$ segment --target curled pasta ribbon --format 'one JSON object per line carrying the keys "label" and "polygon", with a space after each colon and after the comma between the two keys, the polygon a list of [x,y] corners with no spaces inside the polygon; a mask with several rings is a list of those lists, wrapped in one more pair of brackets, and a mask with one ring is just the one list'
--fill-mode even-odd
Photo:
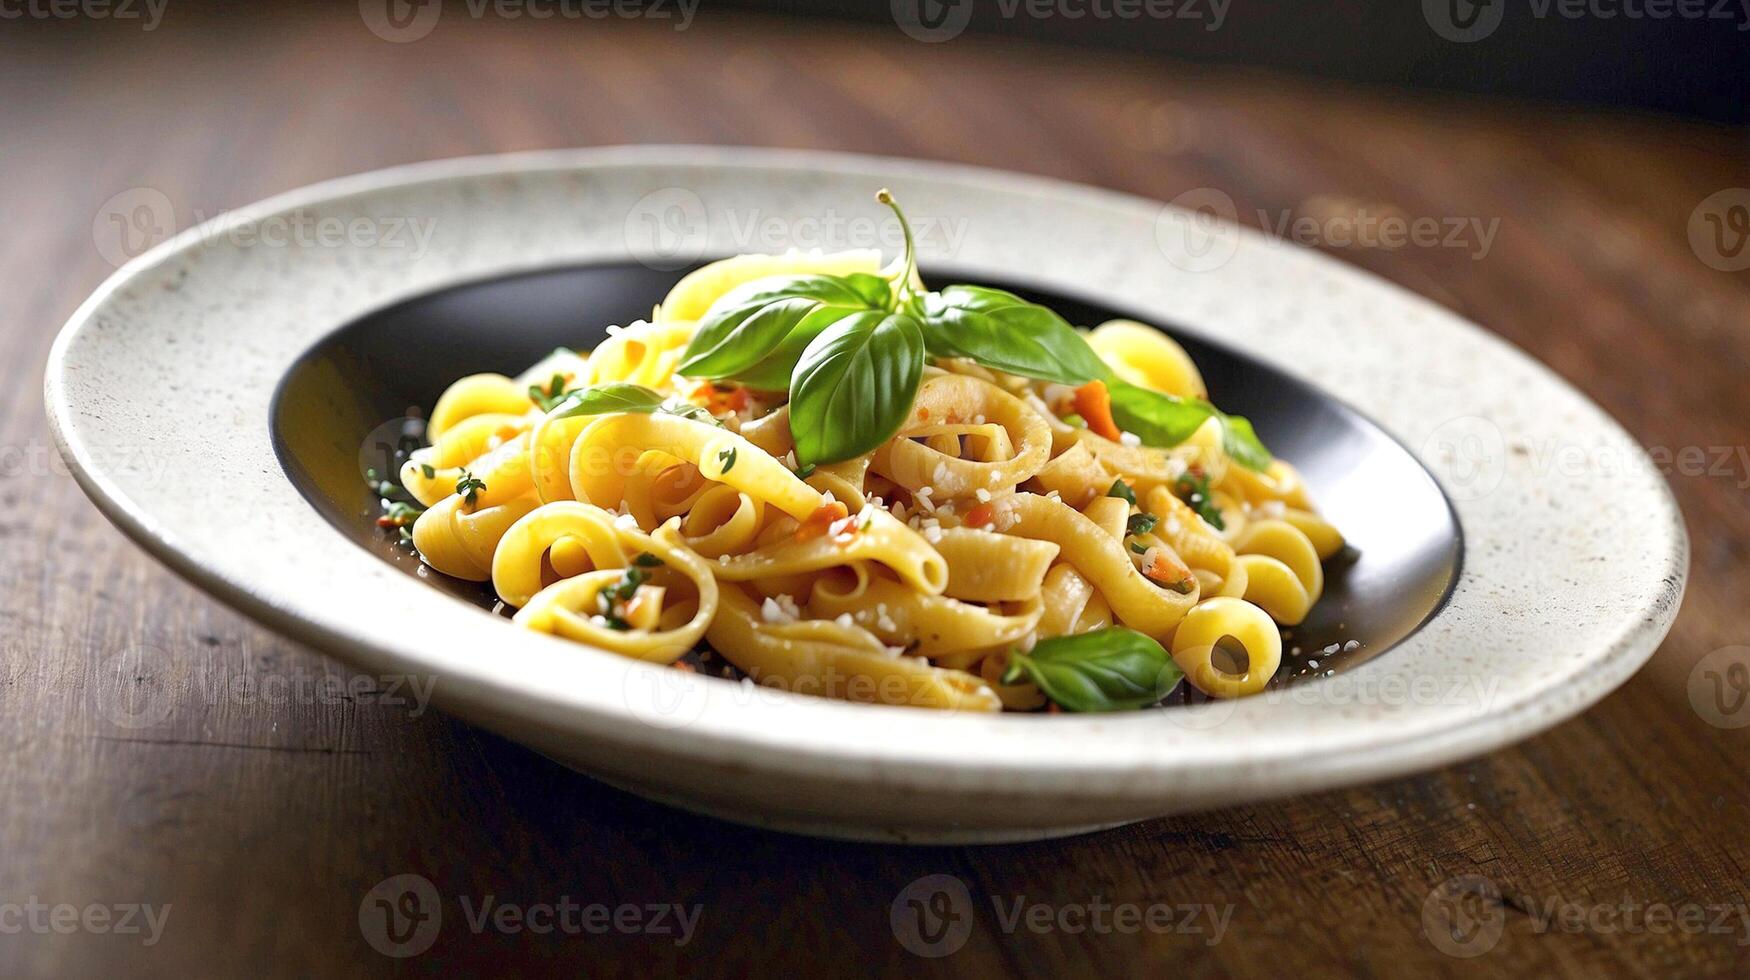
{"label": "curled pasta ribbon", "polygon": [[1069,564],[1059,563],[1051,568],[1044,579],[1041,589],[1042,614],[1037,627],[1040,640],[1070,634],[1096,595],[1093,585]]}
{"label": "curled pasta ribbon", "polygon": [[435,443],[460,422],[479,415],[524,415],[534,407],[526,386],[506,376],[495,374],[478,374],[461,379],[450,386],[435,405],[427,424],[427,438]]}
{"label": "curled pasta ribbon", "polygon": [[651,534],[618,523],[614,516],[595,506],[573,500],[540,506],[516,522],[503,536],[492,564],[492,582],[501,600],[519,609],[550,584],[545,577],[546,565],[561,570],[548,553],[563,541],[572,550],[565,562],[574,575],[584,566],[592,570],[624,568],[641,553],[650,553],[695,583],[703,606],[712,606],[717,588],[709,567],[686,546],[678,531],[678,519]]}
{"label": "curled pasta ribbon", "polygon": [[1088,334],[1087,341],[1096,352],[1124,380],[1136,385],[1184,398],[1207,398],[1207,390],[1199,371],[1183,347],[1159,330],[1133,320],[1115,319],[1103,323]]}
{"label": "curled pasta ribbon", "polygon": [[[519,625],[650,662],[672,663],[699,643],[718,609],[719,590],[706,565],[680,543],[679,536],[671,523],[649,536],[622,530],[623,540],[639,553],[649,552],[664,563],[649,572],[652,582],[689,583],[692,596],[676,603],[673,584],[639,585],[626,616],[628,629],[616,630],[595,617],[600,592],[622,580],[624,565],[599,569],[557,581],[534,595],[514,618]],[[548,507],[568,507],[564,502]]]}
{"label": "curled pasta ribbon", "polygon": [[707,491],[715,486],[704,479],[698,468],[689,463],[676,461],[659,452],[647,452],[641,456],[639,463],[628,476],[623,507],[641,527],[654,528],[669,518],[686,514]]}
{"label": "curled pasta ribbon", "polygon": [[943,596],[925,595],[901,583],[872,574],[866,566],[858,564],[814,580],[806,608],[810,616],[830,620],[849,614],[852,622],[877,636],[883,644],[903,646],[914,639],[917,645],[908,652],[931,659],[954,654],[1017,643],[1035,628],[1041,612],[1037,605],[1014,616]]}
{"label": "curled pasta ribbon", "polygon": [[720,558],[714,568],[716,576],[726,581],[747,582],[817,571],[857,561],[873,561],[893,571],[908,586],[926,595],[941,595],[949,584],[949,568],[944,558],[917,533],[885,511],[869,506],[850,519],[859,526],[839,534],[821,534],[799,540],[795,534],[784,534],[748,553]]}
{"label": "curled pasta ribbon", "polygon": [[[1318,553],[1308,538],[1293,525],[1281,520],[1252,521],[1234,540],[1234,551],[1240,555],[1261,555],[1274,559],[1289,569],[1307,593],[1309,606],[1317,601],[1322,594],[1324,574]],[[1248,572],[1255,571],[1254,567],[1248,566]]]}
{"label": "curled pasta ribbon", "polygon": [[[1172,637],[1171,653],[1175,662],[1194,686],[1212,697],[1230,698],[1260,693],[1279,668],[1281,657],[1281,638],[1276,626],[1263,610],[1241,599],[1218,597],[1201,602],[1187,614]],[[1247,667],[1243,673],[1230,672],[1216,662],[1216,647],[1225,638],[1231,638],[1244,648]]]}
{"label": "curled pasta ribbon", "polygon": [[443,574],[469,581],[485,581],[490,578],[495,553],[509,528],[540,504],[533,494],[526,494],[496,506],[469,509],[461,496],[453,495],[435,504],[415,521],[412,531],[414,544],[425,563]]}
{"label": "curled pasta ribbon", "polygon": [[1321,561],[1330,559],[1345,547],[1345,539],[1335,526],[1317,514],[1307,510],[1288,506],[1283,512],[1283,520],[1292,525],[1309,539]]}
{"label": "curled pasta ribbon", "polygon": [[[402,485],[424,506],[430,507],[453,493],[464,468],[470,468],[489,453],[526,432],[532,423],[527,414],[487,413],[468,417],[452,425],[431,446],[415,451],[401,470]],[[428,466],[433,474],[426,476]]]}
{"label": "curled pasta ribbon", "polygon": [[738,588],[723,589],[720,610],[705,633],[710,646],[760,684],[797,692],[861,702],[983,712],[1001,710],[1002,702],[982,679],[966,672],[935,667],[920,658],[889,655],[874,636],[861,629],[846,629],[830,621],[816,620],[785,624],[763,623],[756,603]]}
{"label": "curled pasta ribbon", "polygon": [[694,465],[703,479],[734,487],[802,521],[822,505],[824,498],[776,460],[739,435],[714,425],[665,413],[607,415],[588,419],[568,450],[568,474],[561,485],[547,468],[550,452],[560,444],[549,434],[575,419],[535,429],[535,484],[543,499],[582,499],[603,506],[618,506],[626,500],[630,475],[655,467],[660,470],[679,462]]}
{"label": "curled pasta ribbon", "polygon": [[1070,441],[1067,449],[1055,456],[1035,474],[1033,481],[1042,493],[1056,492],[1065,502],[1079,509],[1106,492],[1116,478],[1113,471],[1109,469],[1080,441]]}
{"label": "curled pasta ribbon", "polygon": [[1048,568],[1060,552],[1059,546],[1050,542],[963,528],[943,528],[933,546],[947,565],[947,581],[944,594],[956,599],[984,602],[1018,601],[1037,596]]}
{"label": "curled pasta ribbon", "polygon": [[1261,472],[1235,466],[1225,469],[1219,481],[1221,489],[1240,500],[1253,504],[1280,502],[1287,506],[1305,510],[1312,509],[1304,485],[1297,470],[1283,460],[1273,460],[1267,468]]}
{"label": "curled pasta ribbon", "polygon": [[681,522],[681,530],[691,548],[704,557],[714,559],[722,555],[740,552],[752,547],[765,519],[766,509],[764,501],[725,485],[715,485],[701,493]]}
{"label": "curled pasta ribbon", "polygon": [[1126,500],[1102,494],[1080,510],[1082,514],[1113,538],[1122,541],[1126,535],[1131,506]]}
{"label": "curled pasta ribbon", "polygon": [[1277,559],[1259,554],[1247,554],[1236,557],[1236,563],[1243,577],[1239,595],[1248,602],[1261,608],[1276,622],[1285,626],[1296,626],[1304,620],[1315,601],[1304,584],[1290,568]]}
{"label": "curled pasta ribbon", "polygon": [[469,468],[471,474],[486,485],[478,489],[475,506],[479,508],[495,507],[528,494],[533,490],[529,458],[530,432],[524,432],[473,462]]}
{"label": "curled pasta ribbon", "polygon": [[[1044,419],[1019,399],[990,383],[968,375],[936,373],[926,378],[898,435],[875,451],[869,468],[898,485],[914,492],[927,486],[940,499],[967,496],[982,488],[990,492],[1016,485],[1032,477],[1048,460],[1051,444],[1050,431]],[[973,458],[960,457],[962,438],[972,444]]]}
{"label": "curled pasta ribbon", "polygon": [[675,368],[694,332],[695,324],[688,322],[639,322],[616,331],[589,355],[581,381],[585,386],[612,382],[626,382],[659,389],[671,384]]}
{"label": "curled pasta ribbon", "polygon": [[1222,579],[1231,576],[1235,551],[1211,525],[1204,521],[1194,509],[1164,487],[1158,487],[1149,491],[1144,498],[1147,510],[1160,518],[1155,530],[1191,568],[1208,570]]}
{"label": "curled pasta ribbon", "polygon": [[1143,576],[1122,543],[1093,521],[1059,501],[1035,494],[1015,494],[1006,504],[1013,522],[1003,530],[1007,534],[1053,542],[1060,546],[1062,557],[1095,587],[1120,622],[1157,639],[1167,636],[1197,601],[1197,592],[1182,594],[1166,589]]}

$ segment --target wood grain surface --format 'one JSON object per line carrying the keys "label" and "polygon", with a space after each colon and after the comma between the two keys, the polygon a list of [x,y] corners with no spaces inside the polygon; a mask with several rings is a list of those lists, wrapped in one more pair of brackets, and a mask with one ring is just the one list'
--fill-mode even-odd
{"label": "wood grain surface", "polygon": [[[1710,725],[1689,697],[1691,675],[1749,642],[1750,272],[1731,272],[1687,231],[1704,198],[1750,182],[1747,133],[1672,121],[1398,93],[974,37],[923,46],[888,28],[700,14],[683,32],[656,19],[537,23],[451,7],[429,38],[393,45],[367,31],[356,7],[210,16],[171,4],[153,31],[131,22],[0,21],[0,700],[0,974],[19,975],[519,974],[556,966],[596,975],[892,972],[1224,976],[1725,976],[1750,974],[1750,729]],[[1674,631],[1649,667],[1590,712],[1516,748],[1408,780],[1178,818],[1055,843],[980,848],[907,848],[833,843],[760,832],[683,814],[606,788],[492,735],[385,695],[381,684],[266,632],[177,579],[107,525],[54,458],[40,400],[42,366],[55,331],[108,273],[118,231],[104,220],[106,201],[140,187],[166,194],[181,224],[311,181],[413,160],[482,152],[634,142],[737,143],[866,151],[1004,166],[1168,199],[1199,187],[1223,189],[1249,225],[1362,211],[1499,224],[1489,247],[1324,248],[1495,329],[1590,394],[1650,448],[1701,447],[1710,463],[1671,473],[1695,548],[1690,589]],[[503,905],[701,906],[693,934],[519,932],[467,920],[486,898]],[[445,913],[435,946],[406,960],[385,957],[368,941],[360,909],[380,881],[409,872],[432,881]],[[909,883],[939,873],[964,883],[972,929],[962,948],[943,958],[916,957],[897,940],[889,915]],[[1165,931],[1076,928],[1097,904],[1197,907],[1197,917]],[[136,903],[166,915],[156,942],[83,918],[89,905],[118,917]],[[1449,898],[1482,922],[1479,935],[1430,935]],[[1018,903],[1065,914],[1040,931],[1010,918]],[[187,474],[192,493],[223,486],[222,474]]]}

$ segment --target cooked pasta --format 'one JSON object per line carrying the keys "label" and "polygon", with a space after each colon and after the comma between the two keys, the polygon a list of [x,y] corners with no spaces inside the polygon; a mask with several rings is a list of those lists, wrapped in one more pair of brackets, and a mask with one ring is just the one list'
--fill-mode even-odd
{"label": "cooked pasta", "polygon": [[1262,691],[1282,662],[1281,627],[1301,623],[1324,590],[1323,562],[1344,546],[1339,532],[1315,514],[1294,468],[1265,454],[1248,424],[1215,411],[1192,359],[1158,329],[1122,320],[1077,332],[1045,309],[977,286],[925,293],[912,262],[908,254],[884,271],[874,254],[740,256],[692,272],[644,321],[617,328],[590,354],[559,351],[518,377],[479,373],[455,382],[431,410],[428,447],[412,452],[399,477],[413,500],[380,523],[401,526],[426,565],[450,577],[489,583],[523,627],[641,660],[670,664],[705,646],[759,684],[854,701],[963,710],[1101,710],[1156,702],[1180,676],[1209,697],[1241,697]]}

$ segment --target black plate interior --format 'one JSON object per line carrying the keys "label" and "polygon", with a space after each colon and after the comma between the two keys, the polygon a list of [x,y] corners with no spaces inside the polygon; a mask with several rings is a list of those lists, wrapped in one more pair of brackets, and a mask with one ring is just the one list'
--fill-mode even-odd
{"label": "black plate interior", "polygon": [[[277,391],[272,413],[273,436],[282,464],[298,489],[339,532],[382,559],[486,610],[496,605],[489,587],[447,579],[423,566],[375,523],[379,502],[362,477],[362,468],[383,457],[396,438],[393,420],[420,416],[458,376],[487,371],[516,375],[560,345],[588,351],[605,336],[605,326],[643,318],[687,270],[657,271],[633,263],[570,267],[456,286],[371,313],[327,336],[296,363]],[[1350,667],[1401,642],[1439,609],[1455,581],[1462,555],[1461,527],[1435,481],[1404,447],[1360,414],[1310,385],[1229,348],[1166,327],[1197,361],[1217,405],[1250,418],[1273,453],[1299,466],[1321,510],[1346,534],[1352,550],[1328,563],[1326,592],[1306,622],[1289,633],[1278,683]],[[1088,300],[986,281],[1048,305],[1079,325],[1130,314]],[[931,283],[968,281],[938,268],[925,273]],[[1327,657],[1322,647],[1359,641],[1358,650]]]}

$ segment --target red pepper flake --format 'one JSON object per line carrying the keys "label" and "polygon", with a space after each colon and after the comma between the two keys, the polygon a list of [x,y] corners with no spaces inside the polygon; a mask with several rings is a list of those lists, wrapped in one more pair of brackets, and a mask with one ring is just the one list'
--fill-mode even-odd
{"label": "red pepper flake", "polygon": [[965,524],[970,527],[982,527],[990,525],[995,522],[996,511],[993,505],[987,502],[976,505],[968,512],[965,518]]}
{"label": "red pepper flake", "polygon": [[926,421],[930,418],[930,413],[928,407],[920,407],[918,410],[918,418],[921,420]]}

